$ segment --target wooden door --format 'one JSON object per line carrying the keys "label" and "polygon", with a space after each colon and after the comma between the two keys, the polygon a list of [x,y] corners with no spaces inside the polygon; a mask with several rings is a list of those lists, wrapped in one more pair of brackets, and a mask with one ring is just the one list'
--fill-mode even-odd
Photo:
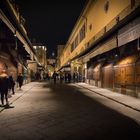
{"label": "wooden door", "polygon": [[113,67],[111,66],[106,66],[105,68],[104,66],[102,70],[103,74],[102,72],[103,76],[103,80],[102,78],[103,82],[103,88],[111,88],[112,90],[113,86]]}

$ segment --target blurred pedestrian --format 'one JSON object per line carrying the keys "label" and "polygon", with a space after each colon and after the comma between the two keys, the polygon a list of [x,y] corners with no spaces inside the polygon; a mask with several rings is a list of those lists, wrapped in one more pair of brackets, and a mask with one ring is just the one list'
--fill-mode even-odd
{"label": "blurred pedestrian", "polygon": [[20,72],[17,78],[17,82],[19,87],[20,90],[23,84],[23,77],[21,73]]}
{"label": "blurred pedestrian", "polygon": [[57,74],[55,70],[52,76],[52,77],[54,80],[54,84],[56,84]]}
{"label": "blurred pedestrian", "polygon": [[7,74],[5,70],[4,69],[0,75],[0,87],[1,101],[3,107],[4,103],[4,98],[5,96],[6,104],[7,105],[9,105],[8,98],[7,94],[8,95],[9,81],[9,79]]}
{"label": "blurred pedestrian", "polygon": [[15,82],[13,78],[12,73],[10,73],[9,80],[9,90],[11,91],[12,89],[12,94],[15,94],[14,88],[15,84]]}
{"label": "blurred pedestrian", "polygon": [[68,82],[71,83],[71,75],[72,74],[68,73]]}
{"label": "blurred pedestrian", "polygon": [[37,71],[35,75],[36,79],[36,80],[40,81],[41,80],[41,76],[39,71]]}
{"label": "blurred pedestrian", "polygon": [[64,77],[63,72],[60,72],[60,83],[64,83],[63,82]]}
{"label": "blurred pedestrian", "polygon": [[75,82],[75,77],[76,77],[75,73],[73,73],[73,82]]}
{"label": "blurred pedestrian", "polygon": [[65,83],[67,83],[68,77],[68,73],[65,73]]}

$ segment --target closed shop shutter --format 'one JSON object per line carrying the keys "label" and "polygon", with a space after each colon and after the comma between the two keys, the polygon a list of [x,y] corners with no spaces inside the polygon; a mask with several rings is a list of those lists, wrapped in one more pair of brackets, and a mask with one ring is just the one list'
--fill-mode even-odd
{"label": "closed shop shutter", "polygon": [[136,64],[136,85],[139,86],[140,86],[140,62]]}
{"label": "closed shop shutter", "polygon": [[97,64],[94,68],[93,71],[93,78],[94,80],[98,80],[99,82],[100,78],[100,72],[101,64]]}
{"label": "closed shop shutter", "polygon": [[96,65],[93,69],[93,74],[92,72],[93,76],[93,79],[95,83],[95,86],[99,86],[99,82],[101,81],[101,64],[100,63]]}
{"label": "closed shop shutter", "polygon": [[136,54],[135,56],[130,56],[126,57],[118,62],[118,63],[114,68],[114,72],[115,76],[114,81],[115,84],[124,85],[134,85],[135,83],[135,63],[137,59],[137,58]]}
{"label": "closed shop shutter", "polygon": [[102,68],[102,73],[103,71],[102,75],[103,73],[103,88],[113,88],[113,68],[112,64],[107,66],[106,66]]}

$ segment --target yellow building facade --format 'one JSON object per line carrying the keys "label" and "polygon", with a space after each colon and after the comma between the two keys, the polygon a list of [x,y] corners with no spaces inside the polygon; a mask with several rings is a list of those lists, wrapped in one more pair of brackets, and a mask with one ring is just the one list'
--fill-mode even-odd
{"label": "yellow building facade", "polygon": [[[87,48],[90,42],[92,42],[104,34],[104,29],[107,25],[107,27],[106,31],[112,28],[113,26],[113,25],[117,24],[117,21],[115,21],[115,18],[120,17],[120,21],[122,19],[130,13],[132,9],[130,9],[131,5],[131,0],[122,0],[124,1],[118,0],[108,0],[110,1],[102,0],[90,0],[85,9],[79,18],[71,34],[63,51],[62,55],[60,59],[61,63],[61,66],[65,65],[65,64],[83,51]],[[85,25],[85,37],[80,42],[80,31],[82,27]],[[75,47],[74,51],[71,52],[71,46],[74,41],[75,41],[76,37],[78,38],[78,42],[76,47]],[[106,10],[105,6],[109,8]],[[108,3],[108,7],[107,5]]]}
{"label": "yellow building facade", "polygon": [[[116,59],[117,55],[114,53],[118,51],[118,47],[120,53],[124,54],[123,48],[127,43],[139,40],[139,33],[135,33],[140,26],[139,21],[139,17],[140,1],[138,0],[90,0],[84,8],[80,16],[75,25],[62,53],[60,57],[60,64],[61,64],[59,69],[70,64],[71,68],[71,74],[77,72],[82,76],[82,80],[84,79],[88,83],[100,87],[110,88],[111,90],[118,89],[119,92],[123,92],[123,87],[128,88],[133,92],[133,88],[129,87],[130,85],[125,84],[125,86],[120,84],[117,88],[115,84],[115,80],[101,74],[104,73],[108,73],[109,76],[114,73],[107,68],[112,68],[115,69],[114,64],[115,66]],[[105,62],[106,57],[112,59],[113,64],[109,64],[109,59]],[[127,31],[131,24],[135,25],[130,30],[132,31]],[[93,63],[91,69],[91,73],[89,67],[90,63]],[[137,90],[137,95],[131,95],[134,96],[139,96],[138,89]],[[123,30],[126,33],[123,36]],[[120,36],[124,37],[123,41]],[[122,58],[126,55],[121,55]],[[108,84],[104,81],[107,80]],[[138,50],[136,48],[136,54]],[[99,61],[100,59],[100,63],[98,63]],[[91,79],[88,77],[92,77]],[[127,26],[128,23],[130,24]],[[120,29],[123,28],[125,29]]]}
{"label": "yellow building facade", "polygon": [[12,0],[1,0],[0,3],[1,7],[0,12],[0,41],[0,74],[3,69],[9,74],[12,74],[15,81],[17,78],[17,76],[20,72],[23,75],[25,83],[30,81],[30,77],[29,70],[30,69],[29,64],[28,66],[30,60],[33,61],[33,60],[37,62],[38,64],[38,60],[34,51],[31,43],[28,37],[27,32],[24,26],[25,24],[25,20],[19,11],[19,8],[17,4]]}

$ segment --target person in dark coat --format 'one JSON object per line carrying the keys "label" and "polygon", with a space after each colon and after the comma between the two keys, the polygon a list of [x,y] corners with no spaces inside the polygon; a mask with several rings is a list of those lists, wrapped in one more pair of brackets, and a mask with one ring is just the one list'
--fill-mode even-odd
{"label": "person in dark coat", "polygon": [[52,77],[54,80],[54,84],[56,84],[57,74],[55,70],[52,76]]}
{"label": "person in dark coat", "polygon": [[73,82],[75,82],[75,78],[76,76],[74,72],[73,77]]}
{"label": "person in dark coat", "polygon": [[6,95],[8,95],[9,81],[8,75],[7,75],[5,70],[4,69],[0,75],[0,87],[1,101],[3,107],[4,103],[4,98],[5,96],[6,104],[7,105],[9,105],[8,100],[8,96]]}
{"label": "person in dark coat", "polygon": [[70,84],[71,80],[71,75],[72,74],[68,73],[68,81]]}
{"label": "person in dark coat", "polygon": [[63,82],[64,77],[62,72],[60,72],[60,83],[64,83]]}
{"label": "person in dark coat", "polygon": [[14,88],[15,84],[15,81],[13,80],[12,73],[9,77],[9,86],[10,92],[12,89],[12,94],[15,94]]}
{"label": "person in dark coat", "polygon": [[23,77],[21,73],[20,72],[17,78],[17,80],[19,87],[20,90],[23,84]]}

